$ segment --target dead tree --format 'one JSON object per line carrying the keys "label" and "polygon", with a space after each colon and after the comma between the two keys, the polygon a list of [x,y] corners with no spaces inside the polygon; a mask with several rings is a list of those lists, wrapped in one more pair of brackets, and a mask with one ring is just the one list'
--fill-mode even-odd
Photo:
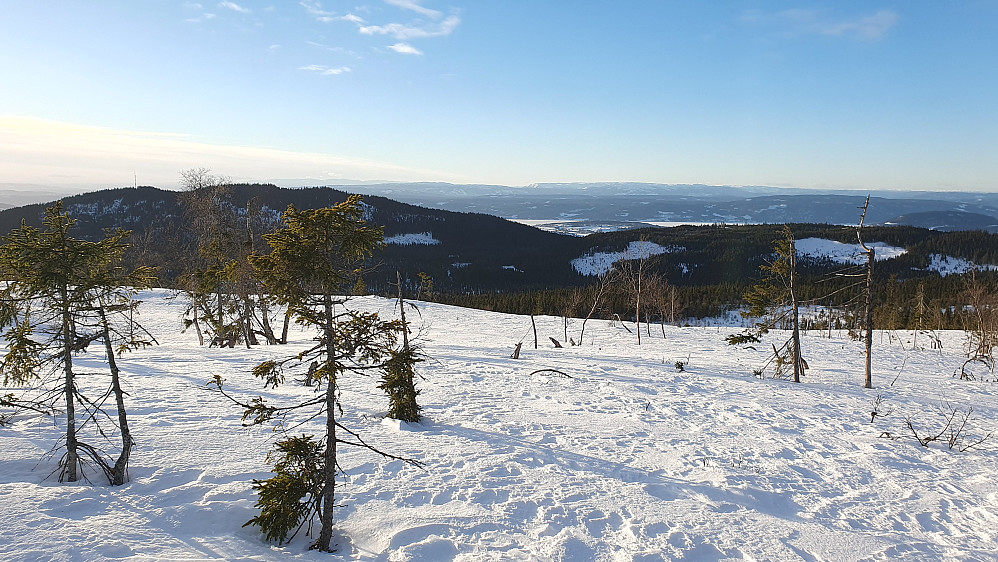
{"label": "dead tree", "polygon": [[616,283],[619,273],[616,269],[612,269],[599,276],[596,284],[591,287],[591,292],[592,304],[590,310],[583,320],[580,332],[579,345],[582,345],[586,324],[604,304],[612,288]]}
{"label": "dead tree", "polygon": [[873,270],[875,258],[875,248],[866,246],[862,238],[862,231],[867,213],[870,199],[869,194],[865,202],[860,222],[857,228],[857,238],[860,245],[867,254],[865,294],[865,345],[866,349],[865,362],[865,388],[872,388],[872,359],[873,325],[874,327],[872,296]]}

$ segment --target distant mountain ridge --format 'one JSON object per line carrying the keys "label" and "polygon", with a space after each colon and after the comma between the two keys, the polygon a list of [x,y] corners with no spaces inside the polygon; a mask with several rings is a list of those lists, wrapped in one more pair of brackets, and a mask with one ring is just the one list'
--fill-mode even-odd
{"label": "distant mountain ridge", "polygon": [[[327,187],[342,191],[382,197],[423,207],[460,212],[482,213],[522,221],[587,221],[600,225],[615,224],[614,228],[641,227],[640,223],[737,224],[815,223],[855,224],[866,195],[872,196],[867,224],[901,224],[949,230],[980,229],[995,231],[998,223],[998,193],[937,191],[837,190],[758,186],[718,186],[699,184],[671,184],[628,182],[543,183],[517,187],[485,184],[456,184],[437,182],[349,182],[345,179]],[[62,195],[54,188],[0,184],[0,208],[53,199]],[[951,213],[931,218],[920,213]],[[282,185],[294,185],[295,180],[281,180]],[[319,188],[312,181],[303,190]],[[992,218],[973,217],[972,213]],[[574,231],[587,232],[584,226]]]}
{"label": "distant mountain ridge", "polygon": [[887,224],[905,225],[944,231],[967,230],[981,230],[991,232],[998,232],[998,220],[995,216],[972,212],[948,210],[938,211],[914,212],[898,216],[885,222]]}
{"label": "distant mountain ridge", "polygon": [[[638,223],[661,222],[752,224],[803,223],[856,224],[868,192],[836,190],[832,191],[758,186],[735,187],[692,184],[660,184],[613,182],[596,183],[548,183],[519,187],[487,185],[458,185],[442,183],[393,183],[337,186],[343,190],[388,197],[411,204],[455,211],[484,213],[519,220],[548,221],[583,220],[604,223]],[[992,217],[998,225],[998,194],[969,192],[901,192],[880,190],[869,192],[871,199],[867,224],[922,224],[904,222],[904,217],[919,213],[947,211],[951,220],[932,225],[942,230],[979,229],[980,220],[962,221],[971,217],[958,213],[972,213]]]}

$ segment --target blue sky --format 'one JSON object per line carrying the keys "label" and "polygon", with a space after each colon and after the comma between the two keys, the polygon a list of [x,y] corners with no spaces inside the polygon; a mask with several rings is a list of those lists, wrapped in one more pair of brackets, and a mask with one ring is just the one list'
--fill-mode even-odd
{"label": "blue sky", "polygon": [[118,186],[138,183],[171,187],[185,168],[204,167],[237,180],[386,180],[525,185],[537,182],[629,181],[870,189],[992,190],[998,187],[998,0],[838,2],[465,0],[454,3],[432,0],[178,1],[174,0],[64,1],[15,0],[5,4],[0,26],[0,184]]}

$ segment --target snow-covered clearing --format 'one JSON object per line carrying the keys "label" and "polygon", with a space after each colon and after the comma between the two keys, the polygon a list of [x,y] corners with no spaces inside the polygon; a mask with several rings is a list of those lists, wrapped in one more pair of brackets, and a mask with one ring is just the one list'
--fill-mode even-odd
{"label": "snow-covered clearing", "polygon": [[971,271],[994,271],[998,270],[998,266],[988,264],[982,265],[978,265],[969,260],[938,254],[930,254],[930,262],[927,268],[928,270],[937,272],[944,277],[951,274],[960,274],[967,273]]}
{"label": "snow-covered clearing", "polygon": [[[229,390],[244,396],[303,396],[313,391],[293,384],[267,391],[248,372],[256,362],[297,352],[311,343],[311,334],[296,333],[292,346],[226,350],[198,348],[194,334],[179,334],[181,306],[159,291],[146,294],[141,318],[163,345],[128,355],[121,362],[128,386],[130,424],[139,444],[132,457],[131,482],[117,489],[100,484],[60,484],[50,477],[55,462],[45,454],[60,439],[62,420],[24,416],[0,430],[0,560],[107,560],[123,558],[205,560],[655,560],[670,559],[715,560],[978,560],[998,558],[998,464],[993,441],[980,451],[955,452],[938,441],[926,449],[905,433],[906,415],[920,430],[939,429],[946,404],[975,411],[966,433],[979,436],[997,428],[998,390],[994,383],[959,381],[951,376],[961,363],[961,333],[942,333],[944,351],[913,350],[910,332],[899,343],[876,337],[873,390],[862,389],[862,345],[837,332],[829,339],[812,332],[804,335],[805,356],[811,367],[803,384],[753,377],[771,344],[784,336],[774,332],[755,350],[727,346],[722,338],[738,328],[666,328],[666,339],[655,325],[640,347],[625,329],[590,320],[582,347],[533,349],[529,318],[419,303],[424,330],[421,343],[432,360],[420,365],[425,424],[407,426],[382,421],[387,401],[367,378],[342,379],[343,420],[375,446],[426,462],[425,471],[354,448],[341,452],[346,481],[337,491],[342,507],[336,512],[339,555],[306,551],[310,540],[302,535],[283,547],[267,544],[256,529],[240,526],[255,514],[251,480],[270,476],[263,456],[277,435],[265,427],[240,428],[240,412],[203,387],[212,374],[222,374]],[[541,340],[564,337],[560,318],[537,317]],[[354,301],[359,308],[393,314],[393,301],[368,296]],[[879,393],[891,414],[870,422],[871,403]],[[519,361],[508,357],[521,338],[526,342]],[[101,359],[94,345],[80,362]],[[572,321],[569,335],[578,339],[580,321]],[[573,377],[535,372],[555,368]],[[677,372],[675,361],[687,361],[684,372]],[[316,424],[293,431],[319,431]]]}
{"label": "snow-covered clearing", "polygon": [[595,252],[572,260],[571,265],[576,271],[585,276],[597,276],[602,275],[610,271],[615,263],[624,260],[635,260],[661,254],[684,251],[685,248],[674,246],[665,247],[649,241],[635,241],[629,243],[628,247],[622,252]]}
{"label": "snow-covered clearing", "polygon": [[[809,256],[821,258],[827,258],[837,263],[854,264],[866,263],[866,253],[859,244],[848,244],[830,240],[817,238],[808,238],[795,241],[795,247],[799,255]],[[884,243],[873,242],[866,245],[875,249],[875,260],[880,261],[894,258],[906,253],[906,249],[888,245]]]}
{"label": "snow-covered clearing", "polygon": [[401,245],[405,246],[412,245],[435,245],[440,244],[439,240],[433,237],[432,233],[427,232],[417,233],[400,234],[385,238],[384,243],[392,245]]}

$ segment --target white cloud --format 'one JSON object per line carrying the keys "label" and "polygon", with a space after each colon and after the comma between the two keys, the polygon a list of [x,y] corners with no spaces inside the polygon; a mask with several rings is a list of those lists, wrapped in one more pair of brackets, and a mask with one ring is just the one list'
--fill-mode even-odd
{"label": "white cloud", "polygon": [[390,35],[399,40],[404,41],[409,39],[435,37],[448,35],[460,24],[460,18],[453,14],[437,24],[417,25],[410,24],[392,23],[382,26],[359,26],[359,33],[370,35]]}
{"label": "white cloud", "polygon": [[344,73],[351,72],[352,68],[343,66],[341,67],[331,67],[324,65],[308,65],[297,68],[299,70],[318,73],[322,75],[339,75]]}
{"label": "white cloud", "polygon": [[435,19],[440,18],[443,14],[439,11],[431,9],[421,6],[418,0],[383,0],[388,4],[404,9],[416,12],[428,17]]}
{"label": "white cloud", "polygon": [[865,41],[875,41],[883,39],[899,20],[898,14],[890,10],[880,10],[875,13],[844,18],[832,16],[823,10],[813,9],[791,9],[773,13],[765,13],[757,11],[748,11],[743,14],[742,20],[747,23],[770,26],[789,36],[812,35],[821,35]]}
{"label": "white cloud", "polygon": [[234,11],[239,13],[248,14],[252,11],[231,1],[223,1],[218,3],[218,7]]}
{"label": "white cloud", "polygon": [[393,45],[388,46],[388,48],[398,53],[402,54],[419,55],[425,54],[411,45],[403,42],[400,42]]}
{"label": "white cloud", "polygon": [[239,181],[270,181],[282,178],[294,178],[320,180],[453,181],[461,178],[432,171],[399,166],[391,163],[324,154],[242,146],[216,145],[195,141],[183,134],[131,131],[78,125],[26,117],[0,116],[0,162],[4,162],[4,182],[16,184],[55,185],[73,184],[90,189],[132,185],[134,171],[140,184],[175,188],[180,170],[203,166],[226,174]]}

